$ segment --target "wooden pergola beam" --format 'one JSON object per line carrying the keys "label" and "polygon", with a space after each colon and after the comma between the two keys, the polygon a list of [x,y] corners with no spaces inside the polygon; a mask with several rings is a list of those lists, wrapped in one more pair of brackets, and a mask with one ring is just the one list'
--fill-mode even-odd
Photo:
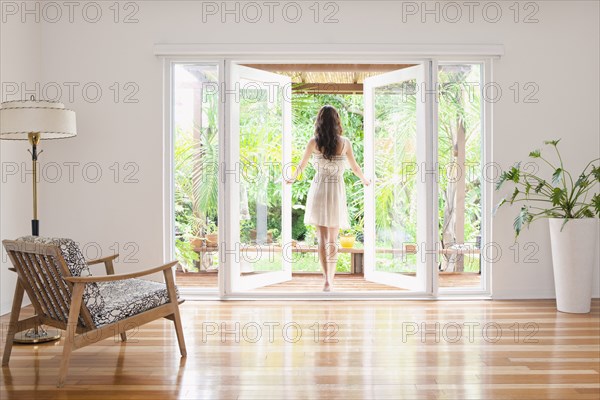
{"label": "wooden pergola beam", "polygon": [[293,85],[292,90],[293,92],[298,93],[298,92],[312,94],[362,94],[363,90],[363,84],[355,83],[301,83]]}

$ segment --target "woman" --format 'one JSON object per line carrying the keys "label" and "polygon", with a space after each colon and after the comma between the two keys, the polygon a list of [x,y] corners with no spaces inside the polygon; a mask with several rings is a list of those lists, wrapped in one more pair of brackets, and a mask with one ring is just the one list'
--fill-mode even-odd
{"label": "woman", "polygon": [[304,223],[315,225],[318,239],[318,252],[325,279],[323,291],[331,291],[333,287],[333,280],[336,270],[338,249],[336,242],[339,230],[350,228],[349,223],[343,174],[348,163],[356,176],[360,178],[364,185],[369,185],[370,181],[366,179],[353,154],[351,142],[342,136],[343,131],[338,111],[332,106],[326,105],[321,108],[316,119],[314,137],[309,140],[302,159],[291,179],[287,179],[287,183],[292,183],[302,172],[312,156],[313,164],[316,172],[308,193],[305,211]]}

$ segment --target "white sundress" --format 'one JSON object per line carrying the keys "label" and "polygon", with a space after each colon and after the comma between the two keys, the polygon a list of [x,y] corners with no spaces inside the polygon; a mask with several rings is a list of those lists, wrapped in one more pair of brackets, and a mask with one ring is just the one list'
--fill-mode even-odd
{"label": "white sundress", "polygon": [[307,197],[304,219],[305,225],[312,225],[330,227],[338,227],[341,229],[350,229],[347,205],[346,191],[343,176],[344,172],[347,167],[347,159],[346,154],[335,156],[330,160],[326,159],[321,153],[313,153],[312,162],[316,172],[310,187]]}

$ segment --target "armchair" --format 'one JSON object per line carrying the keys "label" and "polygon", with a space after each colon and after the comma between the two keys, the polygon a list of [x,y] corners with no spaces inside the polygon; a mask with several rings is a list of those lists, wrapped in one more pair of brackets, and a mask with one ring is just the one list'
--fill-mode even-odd
{"label": "armchair", "polygon": [[[110,256],[86,262],[77,244],[71,239],[26,236],[13,241],[7,239],[2,242],[18,276],[12,307],[8,332],[2,362],[3,367],[9,363],[15,333],[42,324],[55,327],[66,331],[57,387],[62,387],[65,381],[72,351],[112,336],[119,332],[122,341],[126,341],[126,330],[164,317],[174,322],[181,357],[187,356],[179,310],[179,298],[172,271],[176,261],[148,270],[124,274],[114,274],[113,260],[119,255]],[[21,320],[19,318],[24,292],[28,295],[35,310],[35,316]],[[89,265],[105,263],[107,276],[91,276]],[[138,278],[163,271],[165,284]]]}

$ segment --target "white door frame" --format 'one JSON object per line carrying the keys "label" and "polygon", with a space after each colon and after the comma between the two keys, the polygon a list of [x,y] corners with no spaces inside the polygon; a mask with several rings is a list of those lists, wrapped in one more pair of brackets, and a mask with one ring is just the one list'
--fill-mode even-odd
{"label": "white door frame", "polygon": [[[227,132],[225,146],[228,150],[224,157],[226,167],[222,168],[220,184],[224,186],[224,193],[240,193],[241,172],[240,149],[240,132],[239,119],[240,101],[228,101],[233,94],[237,99],[241,94],[241,88],[236,85],[244,77],[253,79],[257,82],[265,82],[271,84],[277,83],[282,90],[281,96],[282,118],[282,166],[284,167],[291,162],[291,117],[291,78],[265,71],[239,65],[236,61],[226,60],[226,84],[227,90],[223,98],[228,111],[225,116],[229,122],[229,128]],[[282,251],[282,269],[278,271],[267,272],[245,276],[241,275],[241,259],[245,254],[236,246],[241,245],[240,234],[240,211],[239,196],[232,195],[224,198],[226,205],[226,231],[220,244],[220,259],[223,259],[224,271],[229,272],[226,277],[224,295],[242,292],[256,288],[286,281],[292,279],[291,264],[291,216],[292,204],[291,185],[284,184],[283,176],[281,180],[282,190],[282,219],[281,223]],[[226,248],[227,243],[234,243],[236,248]]]}
{"label": "white door frame", "polygon": [[[375,218],[376,208],[375,204],[376,198],[375,191],[377,183],[375,159],[375,139],[374,90],[379,87],[414,79],[416,83],[416,141],[417,145],[416,154],[416,160],[417,166],[427,166],[431,164],[432,155],[427,147],[430,142],[429,138],[435,135],[428,124],[429,116],[427,110],[435,99],[431,95],[429,75],[431,60],[414,66],[366,78],[364,82],[364,147],[365,175],[373,180],[373,184],[365,187],[365,216],[364,220],[365,244],[363,269],[365,280],[408,289],[412,292],[428,295],[432,295],[431,277],[435,260],[430,255],[423,246],[432,247],[430,229],[433,224],[433,212],[428,201],[436,192],[437,175],[423,174],[422,168],[418,167],[417,192],[417,235],[416,239],[418,246],[416,272],[415,276],[410,276],[399,273],[376,271],[376,254],[375,241],[376,235]],[[429,190],[432,185],[433,193]]]}
{"label": "white door frame", "polygon": [[[433,45],[429,44],[419,45],[333,45],[325,44],[297,45],[291,44],[279,49],[278,45],[204,44],[155,44],[154,49],[155,55],[163,59],[163,91],[164,95],[163,158],[163,260],[168,261],[173,259],[173,188],[172,175],[173,171],[172,100],[172,68],[175,63],[192,62],[218,64],[220,83],[227,81],[223,74],[226,60],[234,60],[247,63],[350,63],[365,62],[382,64],[417,63],[432,60],[430,73],[437,86],[437,62],[481,63],[484,69],[483,86],[492,83],[492,62],[504,54],[504,45]],[[219,274],[218,292],[214,290],[179,290],[189,298],[252,299],[387,299],[486,298],[491,298],[491,264],[482,256],[482,287],[471,290],[448,290],[438,291],[438,274],[434,273],[427,285],[431,287],[430,295],[422,295],[393,291],[342,293],[330,292],[325,295],[319,292],[301,293],[226,293],[224,274]],[[492,243],[491,219],[493,184],[484,180],[482,219],[482,249],[486,243]],[[491,102],[482,102],[484,123],[482,133],[482,166],[492,165],[491,139],[492,134]],[[221,159],[225,160],[227,137],[225,119],[227,105],[221,101],[219,108],[219,138]],[[219,207],[219,221],[226,221],[226,205],[222,201]],[[437,156],[437,145],[432,140],[427,149]],[[437,130],[437,120],[428,117],[429,128]],[[225,237],[225,223],[219,223],[219,237]],[[437,114],[437,106],[435,102],[427,112],[431,115]],[[223,195],[224,185],[221,180],[219,196]],[[437,207],[437,203],[429,206]]]}

